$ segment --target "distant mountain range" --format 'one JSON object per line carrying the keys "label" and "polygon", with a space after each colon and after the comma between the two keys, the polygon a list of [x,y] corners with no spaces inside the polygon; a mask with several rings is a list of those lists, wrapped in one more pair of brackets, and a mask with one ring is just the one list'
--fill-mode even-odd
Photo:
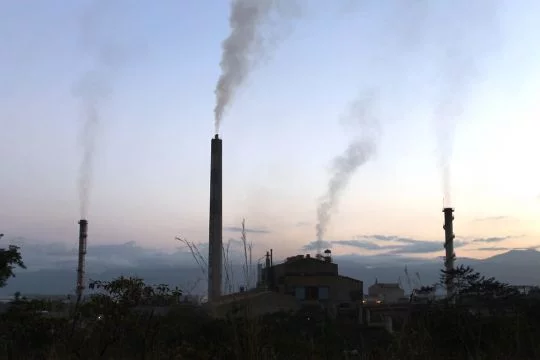
{"label": "distant mountain range", "polygon": [[[399,282],[406,291],[421,285],[429,285],[439,280],[442,263],[441,259],[425,260],[395,256],[369,256],[347,255],[345,256],[334,256],[334,262],[338,263],[341,274],[364,281],[364,292],[376,280],[383,282]],[[205,291],[206,279],[200,268],[193,265],[180,266],[163,261],[161,266],[147,261],[136,263],[115,265],[110,263],[105,267],[100,263],[95,263],[89,258],[87,278],[97,280],[110,280],[120,275],[131,276],[138,276],[153,284],[167,284],[185,289],[193,293],[201,293]],[[492,276],[501,281],[516,285],[540,285],[540,252],[533,250],[514,250],[482,260],[467,258],[457,259],[456,263],[468,265],[486,276]],[[43,268],[32,270],[32,265],[27,263],[29,270],[19,270],[15,278],[9,280],[8,285],[0,290],[0,296],[9,296],[18,291],[23,294],[41,294],[48,295],[73,293],[75,281],[75,260],[55,263],[56,268]],[[235,279],[233,283],[236,290],[243,279],[242,266],[232,266]]]}
{"label": "distant mountain range", "polygon": [[[456,263],[470,266],[486,277],[493,277],[500,281],[515,285],[540,285],[540,252],[533,250],[514,250],[485,259],[457,258]],[[346,262],[340,263],[340,272],[345,275],[362,279],[368,286],[376,280],[387,282],[401,282],[404,289],[409,291],[411,287],[435,283],[439,280],[442,266],[442,260],[424,261],[417,260],[401,263],[395,262],[391,264],[387,263],[379,266],[363,266],[363,269]]]}

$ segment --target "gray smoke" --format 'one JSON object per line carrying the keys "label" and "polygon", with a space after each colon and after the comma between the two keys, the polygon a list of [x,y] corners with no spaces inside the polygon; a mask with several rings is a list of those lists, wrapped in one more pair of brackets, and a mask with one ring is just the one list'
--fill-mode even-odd
{"label": "gray smoke", "polygon": [[215,115],[215,133],[218,133],[224,112],[234,97],[237,90],[246,80],[253,68],[266,56],[271,46],[275,46],[280,39],[286,34],[281,31],[288,29],[286,20],[298,16],[299,4],[294,0],[232,0],[229,19],[230,33],[222,44],[222,57],[220,62],[221,72],[215,91],[216,96]]}
{"label": "gray smoke", "polygon": [[[334,159],[331,176],[329,181],[327,193],[320,199],[317,211],[318,222],[316,226],[317,246],[319,251],[324,243],[327,227],[331,219],[332,212],[336,208],[339,198],[357,169],[371,159],[376,150],[379,132],[379,123],[372,111],[378,92],[368,92],[355,101],[346,119],[349,122],[356,123],[358,127],[357,131],[359,135],[353,139],[343,154]],[[396,0],[391,3],[385,24],[386,38],[378,44],[371,52],[373,64],[371,70],[393,75],[394,82],[398,82],[403,73],[403,68],[407,66],[402,60],[406,60],[407,55],[418,48],[424,37],[424,28],[430,8],[430,2],[426,0]],[[369,4],[365,2],[356,2],[352,1],[347,5],[354,5],[359,8]],[[378,6],[378,1],[370,4]]]}
{"label": "gray smoke", "polygon": [[344,153],[336,157],[332,162],[331,174],[326,194],[320,199],[317,211],[317,217],[318,221],[316,229],[318,252],[323,243],[328,224],[331,218],[332,212],[335,208],[342,193],[348,184],[352,176],[357,169],[371,159],[375,152],[377,143],[377,137],[379,128],[378,119],[374,116],[373,111],[375,96],[374,92],[368,94],[364,94],[354,101],[346,118],[347,122],[353,122],[357,127],[358,134],[347,147]]}
{"label": "gray smoke", "polygon": [[81,21],[81,46],[92,60],[92,68],[85,73],[74,83],[73,92],[74,96],[78,97],[81,103],[81,114],[83,123],[80,136],[80,141],[82,149],[82,157],[79,169],[78,185],[80,212],[81,219],[87,219],[89,196],[92,184],[97,135],[101,121],[101,112],[102,104],[110,92],[110,81],[114,72],[124,60],[124,55],[119,47],[109,39],[110,34],[103,35],[98,31],[103,28],[102,22],[109,9],[110,2],[100,0],[94,2],[83,14]]}
{"label": "gray smoke", "polygon": [[451,195],[451,158],[453,151],[454,137],[457,124],[457,120],[463,112],[468,88],[468,83],[471,79],[474,69],[474,63],[466,50],[461,48],[457,42],[463,34],[456,32],[453,39],[448,43],[445,56],[441,65],[442,71],[441,77],[442,85],[440,99],[435,108],[436,133],[438,149],[438,158],[441,175],[442,187],[444,199],[444,206],[451,206],[452,202]]}
{"label": "gray smoke", "polygon": [[480,73],[481,62],[498,42],[497,38],[498,28],[496,14],[501,1],[477,1],[460,0],[452,2],[449,9],[441,8],[444,15],[436,20],[441,29],[435,41],[442,45],[439,79],[441,83],[441,90],[438,101],[435,107],[435,122],[439,161],[445,206],[451,206],[451,160],[453,149],[455,132],[458,120],[465,110],[470,93],[471,87]]}
{"label": "gray smoke", "polygon": [[[83,125],[81,133],[82,158],[80,162],[78,183],[80,214],[81,219],[86,219],[88,212],[88,202],[93,170],[93,165],[97,132],[99,123],[99,100],[95,96],[85,95],[81,95],[81,100],[83,108]],[[88,86],[85,84],[80,86]]]}

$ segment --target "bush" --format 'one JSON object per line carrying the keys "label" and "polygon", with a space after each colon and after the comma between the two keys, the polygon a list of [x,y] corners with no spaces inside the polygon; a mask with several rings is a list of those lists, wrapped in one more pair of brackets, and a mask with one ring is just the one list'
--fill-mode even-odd
{"label": "bush", "polygon": [[278,313],[259,317],[239,316],[250,309],[239,309],[236,315],[223,319],[212,318],[200,305],[180,303],[181,289],[171,289],[165,285],[148,286],[142,279],[121,277],[109,282],[92,281],[89,287],[97,292],[86,302],[67,305],[61,302],[16,299],[6,313],[0,315],[0,359],[180,359],[207,360],[326,359],[534,359],[540,358],[540,348],[536,340],[540,335],[540,307],[538,299],[521,297],[506,285],[491,279],[486,279],[469,268],[457,268],[451,279],[455,282],[455,301],[411,306],[409,314],[390,335],[381,328],[373,328],[350,322],[339,322],[329,318],[325,311],[304,310],[294,313]]}

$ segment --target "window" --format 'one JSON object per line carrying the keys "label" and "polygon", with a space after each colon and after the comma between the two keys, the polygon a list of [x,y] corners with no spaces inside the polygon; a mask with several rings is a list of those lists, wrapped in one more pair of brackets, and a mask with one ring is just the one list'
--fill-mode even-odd
{"label": "window", "polygon": [[319,299],[322,300],[328,300],[329,298],[329,288],[327,287],[319,287],[318,291]]}
{"label": "window", "polygon": [[299,300],[304,300],[306,295],[305,288],[303,287],[296,287],[295,290],[295,297]]}

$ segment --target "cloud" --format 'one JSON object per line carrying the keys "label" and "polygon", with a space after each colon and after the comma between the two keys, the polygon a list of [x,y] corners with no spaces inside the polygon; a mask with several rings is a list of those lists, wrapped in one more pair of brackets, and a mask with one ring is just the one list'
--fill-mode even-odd
{"label": "cloud", "polygon": [[490,216],[488,217],[482,217],[476,218],[473,220],[479,222],[494,221],[501,221],[514,219],[512,217],[508,216]]}
{"label": "cloud", "polygon": [[[86,267],[89,272],[100,272],[119,267],[134,268],[156,268],[173,266],[188,267],[198,267],[188,247],[178,241],[176,250],[166,251],[142,247],[133,240],[125,243],[115,244],[88,244],[86,259]],[[23,259],[29,271],[35,271],[45,269],[72,269],[75,273],[78,257],[78,244],[68,244],[57,242],[45,242],[21,238],[10,238],[4,243],[16,245],[20,247]],[[243,246],[241,240],[235,239],[230,239],[231,245],[229,251],[230,260],[238,262],[243,258]],[[195,244],[205,259],[208,254],[208,244],[204,242]]]}
{"label": "cloud", "polygon": [[412,241],[412,239],[399,237],[395,236],[381,235],[359,235],[355,237],[358,238],[369,238],[381,241],[396,241],[407,242]]}
{"label": "cloud", "polygon": [[356,239],[354,240],[342,240],[334,241],[333,243],[338,245],[354,247],[366,250],[380,250],[391,249],[395,247],[389,246],[382,246],[370,241]]}
{"label": "cloud", "polygon": [[413,238],[395,236],[383,235],[359,235],[354,238],[359,239],[368,239],[387,242],[397,242],[405,244],[417,244],[418,242],[422,242],[422,240],[412,239]]}
{"label": "cloud", "polygon": [[503,241],[508,239],[512,237],[510,236],[505,236],[503,237],[495,237],[481,238],[477,238],[472,240],[473,243],[495,243]]}
{"label": "cloud", "polygon": [[474,250],[485,251],[507,251],[512,250],[511,248],[503,247],[482,247]]}
{"label": "cloud", "polygon": [[312,251],[317,250],[318,246],[319,242],[322,249],[328,249],[332,248],[332,242],[326,241],[320,241],[322,242],[315,241],[311,241],[311,242],[303,246],[302,249],[304,251]]}
{"label": "cloud", "polygon": [[[371,239],[379,241],[389,241],[402,243],[409,244],[430,243],[435,243],[431,241],[425,241],[404,237],[393,236],[381,235],[362,235],[355,238]],[[475,243],[491,243],[500,242],[514,237],[516,236],[504,236],[500,237],[496,237],[476,238],[469,241]],[[454,240],[454,246],[457,247],[466,245],[468,241],[465,238]]]}
{"label": "cloud", "polygon": [[[254,233],[267,234],[271,232],[269,230],[253,228],[245,228],[245,232],[248,233]],[[223,231],[234,232],[242,232],[242,228],[240,227],[234,226],[230,226],[228,227],[224,227]]]}
{"label": "cloud", "polygon": [[[157,264],[162,260],[164,253],[139,247],[134,241],[121,244],[109,244],[105,245],[101,244],[97,245],[89,244],[87,249],[86,262],[88,268],[103,268],[120,265],[127,266],[136,266],[142,262],[153,262]],[[23,259],[29,270],[35,270],[59,267],[71,267],[75,270],[78,256],[77,244],[69,245],[60,242],[52,243],[45,243],[22,238],[10,240],[10,242],[20,247]]]}
{"label": "cloud", "polygon": [[[442,241],[430,241],[420,240],[404,237],[381,235],[360,235],[351,240],[345,240],[323,241],[323,248],[331,248],[334,246],[343,246],[352,247],[364,250],[380,252],[380,255],[422,254],[434,253],[443,250],[444,246]],[[307,251],[316,249],[316,241],[312,241],[302,248]],[[454,240],[454,248],[463,247],[469,243],[461,240]],[[382,245],[376,242],[385,242],[386,244]],[[392,242],[395,244],[387,244]]]}
{"label": "cloud", "polygon": [[[373,242],[353,239],[354,240],[345,240],[323,241],[321,243],[321,248],[325,249],[326,248],[330,249],[336,246],[346,246],[353,247],[366,250],[377,250],[392,249],[396,247],[390,246],[382,246],[377,244]],[[318,245],[318,241],[313,241],[303,246],[302,250],[309,251],[316,250]]]}
{"label": "cloud", "polygon": [[[407,237],[402,237],[396,236],[375,234],[377,235],[360,235],[356,237],[358,240],[363,239],[370,239],[375,241],[390,242],[398,243],[399,244],[379,246],[379,249],[386,250],[386,254],[425,254],[437,252],[443,250],[444,246],[442,241],[432,241],[420,240]],[[454,248],[464,247],[467,243],[459,239],[454,241]]]}
{"label": "cloud", "polygon": [[306,221],[300,221],[295,224],[295,227],[303,227],[311,225],[311,223]]}
{"label": "cloud", "polygon": [[[408,243],[405,245],[396,248],[386,253],[389,254],[426,254],[438,252],[444,249],[444,245],[442,241],[430,241],[416,240],[418,241]],[[454,240],[454,248],[459,248],[465,246],[466,244],[465,242],[458,240]]]}

